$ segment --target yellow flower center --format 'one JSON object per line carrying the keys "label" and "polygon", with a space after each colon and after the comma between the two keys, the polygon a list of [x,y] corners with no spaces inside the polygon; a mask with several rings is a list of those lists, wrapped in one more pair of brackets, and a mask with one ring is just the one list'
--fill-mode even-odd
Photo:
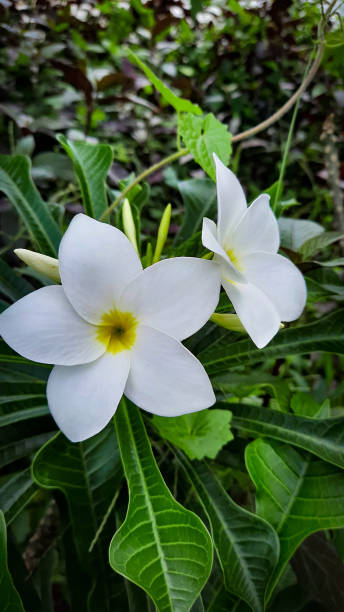
{"label": "yellow flower center", "polygon": [[128,350],[134,345],[136,338],[136,329],[138,322],[130,312],[122,312],[114,309],[109,312],[104,313],[101,319],[101,323],[97,327],[97,340],[103,343],[106,347],[107,352],[115,354],[124,350]]}
{"label": "yellow flower center", "polygon": [[238,258],[235,253],[232,249],[229,249],[225,251],[233,264],[235,266],[240,270],[242,270],[242,267],[240,266]]}

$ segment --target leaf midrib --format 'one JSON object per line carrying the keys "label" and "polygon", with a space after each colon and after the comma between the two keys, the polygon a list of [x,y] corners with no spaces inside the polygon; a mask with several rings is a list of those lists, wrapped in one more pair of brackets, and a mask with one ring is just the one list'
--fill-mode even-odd
{"label": "leaf midrib", "polygon": [[132,444],[132,448],[134,452],[139,473],[141,477],[143,493],[151,522],[153,533],[155,537],[158,555],[163,572],[163,576],[166,588],[171,611],[173,611],[173,605],[170,593],[170,585],[167,579],[168,573],[168,569],[164,557],[162,545],[161,545],[158,527],[156,521],[155,514],[150,500],[148,487],[146,482],[146,478],[140,460],[139,453],[138,453],[132,428],[128,414],[126,405],[124,412],[127,425]]}
{"label": "leaf midrib", "polygon": [[[18,195],[21,202],[23,202],[26,213],[28,216],[35,220],[35,222],[40,229],[41,236],[43,237],[52,250],[52,252],[56,254],[56,250],[54,244],[51,242],[49,234],[46,233],[44,225],[42,224],[36,214],[34,209],[29,207],[24,195],[17,186],[12,179],[8,172],[1,168],[0,167],[0,172],[2,171],[8,178],[14,190]],[[34,242],[37,242],[34,236],[33,237]]]}
{"label": "leaf midrib", "polygon": [[[228,536],[229,540],[231,541],[237,557],[243,559],[242,554],[238,555],[238,546],[241,547],[235,543],[235,539],[231,536],[231,532],[227,525],[226,519],[222,512],[218,508],[213,506],[212,499],[208,494],[207,490],[198,475],[195,471],[193,467],[191,467],[196,479],[199,483],[201,488],[204,492],[206,498],[210,499],[210,504],[213,510],[218,518],[225,526],[224,531]],[[246,560],[244,560],[243,565],[244,573],[248,582],[253,590],[253,596],[257,607],[257,611],[262,609],[256,589],[253,583],[248,569]],[[241,592],[232,590],[235,592],[241,597],[243,596]],[[253,603],[246,600],[249,605]],[[205,509],[208,515],[208,512],[204,504]],[[217,480],[215,476],[214,475],[214,479]]]}

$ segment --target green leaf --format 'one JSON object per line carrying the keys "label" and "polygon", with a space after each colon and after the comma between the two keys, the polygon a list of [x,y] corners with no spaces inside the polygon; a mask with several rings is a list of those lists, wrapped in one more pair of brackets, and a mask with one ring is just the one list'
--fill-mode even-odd
{"label": "green leaf", "polygon": [[260,439],[249,444],[246,448],[246,466],[256,487],[256,500],[257,514],[266,520],[275,528],[280,540],[280,555],[278,563],[270,579],[267,594],[268,599],[291,556],[305,538],[314,532],[324,529],[336,529],[344,526],[344,472],[339,468],[309,456],[304,456],[288,445],[273,443]]}
{"label": "green leaf", "polygon": [[204,117],[199,117],[189,114],[182,114],[179,119],[178,128],[185,144],[192,154],[195,160],[214,181],[216,177],[215,167],[213,157],[214,152],[226,166],[228,166],[231,152],[231,134],[228,132],[227,127],[216,119],[213,114],[209,114]]}
{"label": "green leaf", "polygon": [[208,577],[212,566],[212,544],[208,533],[200,519],[194,514],[177,503],[166,486],[155,461],[139,411],[134,405],[129,405],[123,400],[116,413],[115,422],[123,465],[129,488],[129,505],[126,519],[111,541],[109,553],[112,568],[144,589],[153,600],[159,612],[187,612],[198,596]]}
{"label": "green leaf", "polygon": [[209,179],[199,179],[190,179],[178,182],[178,188],[182,196],[185,209],[185,213],[182,225],[175,239],[175,245],[179,245],[201,229],[202,221],[204,216],[213,217],[216,211],[216,188],[213,182]]}
{"label": "green leaf", "polygon": [[344,237],[344,233],[339,231],[330,231],[328,232],[323,232],[305,241],[298,249],[302,256],[304,260],[308,260],[312,258],[317,252],[323,249]]}
{"label": "green leaf", "polygon": [[268,580],[278,560],[279,546],[277,535],[268,523],[255,515],[234,503],[205,462],[189,462],[181,452],[177,451],[176,456],[183,467],[187,476],[193,485],[207,514],[211,527],[213,540],[224,575],[226,590],[238,596],[249,604],[254,612],[264,612],[264,595]]}
{"label": "green leaf", "polygon": [[278,220],[281,240],[281,245],[295,252],[297,252],[304,242],[324,232],[324,228],[319,224],[313,221],[298,219],[293,219],[284,217],[280,217]]}
{"label": "green leaf", "polygon": [[53,432],[47,432],[33,435],[6,443],[0,445],[0,467],[3,467],[17,460],[30,455],[36,451],[53,435]]}
{"label": "green leaf", "polygon": [[223,372],[236,365],[251,364],[271,358],[278,358],[293,355],[309,353],[313,351],[324,351],[339,354],[344,354],[344,312],[341,308],[312,323],[297,327],[283,330],[263,349],[258,349],[249,338],[232,343],[228,343],[228,336],[225,331],[197,355],[207,370],[209,375],[214,376]]}
{"label": "green leaf", "polygon": [[37,491],[37,486],[32,480],[30,468],[28,468],[23,471],[12,474],[0,485],[0,509],[4,512],[7,524],[9,525],[31,500]]}
{"label": "green leaf", "polygon": [[67,499],[75,539],[80,561],[84,567],[89,568],[92,561],[89,554],[89,548],[100,525],[110,503],[121,482],[122,476],[118,447],[111,423],[101,433],[84,442],[76,444],[70,442],[60,432],[56,435],[38,451],[33,460],[32,467],[33,478],[39,486],[49,489],[58,489],[62,491]]}
{"label": "green leaf", "polygon": [[57,138],[73,162],[74,168],[80,187],[85,213],[91,217],[97,219],[107,210],[106,178],[113,159],[113,153],[111,147],[105,144],[92,144],[81,141],[70,141],[60,134]]}
{"label": "green leaf", "polygon": [[166,101],[178,112],[186,112],[198,115],[202,114],[202,111],[199,106],[192,103],[188,100],[177,96],[155,75],[152,71],[133,51],[129,50],[128,56],[130,60],[138,65],[152,84],[159,92]]}
{"label": "green leaf", "polygon": [[8,569],[7,560],[7,542],[6,525],[3,513],[4,512],[0,511],[0,606],[1,612],[25,612],[21,599],[13,583],[13,581]]}
{"label": "green leaf", "polygon": [[268,390],[269,394],[274,396],[272,398],[275,408],[283,412],[289,412],[291,391],[288,383],[275,376],[269,374],[264,372],[251,372],[247,374],[237,374],[232,372],[220,375],[214,378],[212,382],[224,393],[230,393],[239,398],[251,395],[258,395],[264,393]]}
{"label": "green leaf", "polygon": [[32,285],[24,279],[2,260],[0,258],[0,292],[12,301],[19,299],[34,290]]}
{"label": "green leaf", "polygon": [[42,199],[33,182],[30,175],[30,158],[23,156],[12,156],[0,155],[0,191],[4,192],[7,197],[11,202],[22,219],[26,227],[37,250],[47,255],[56,256],[61,237],[61,233],[46,204]]}
{"label": "green leaf", "polygon": [[226,408],[230,406],[232,413],[232,426],[253,436],[264,436],[289,443],[308,451],[324,460],[344,469],[344,418],[314,419],[279,412],[261,407],[244,404],[224,403],[216,406]]}
{"label": "green leaf", "polygon": [[293,395],[291,399],[290,406],[292,410],[296,415],[301,416],[312,418],[317,416],[321,411],[322,406],[317,403],[310,393],[304,392],[298,392]]}
{"label": "green leaf", "polygon": [[206,457],[214,459],[222,447],[233,438],[230,428],[231,412],[228,410],[214,410],[206,410],[176,417],[163,417],[154,415],[153,419],[153,423],[161,436],[184,451],[190,459],[202,459]]}

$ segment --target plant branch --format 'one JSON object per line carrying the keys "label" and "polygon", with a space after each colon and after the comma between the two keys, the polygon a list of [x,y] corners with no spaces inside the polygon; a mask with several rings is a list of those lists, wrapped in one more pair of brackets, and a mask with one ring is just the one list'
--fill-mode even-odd
{"label": "plant branch", "polygon": [[[251,128],[236,135],[232,136],[232,142],[238,142],[248,138],[266,129],[281,118],[286,113],[287,113],[300,98],[303,93],[307,88],[314,77],[322,61],[326,41],[322,40],[319,45],[317,53],[313,63],[306,77],[298,88],[291,97],[279,110],[262,122]],[[183,148],[161,160],[138,175],[134,181],[124,189],[101,216],[98,220],[103,221],[109,215],[121,200],[126,197],[130,190],[148,176],[167,164],[172,162],[181,157],[189,152],[187,148]]]}
{"label": "plant branch", "polygon": [[127,186],[111,204],[105,212],[101,216],[98,220],[102,221],[108,216],[117,205],[129,192],[135,185],[139,183],[145,178],[149,175],[153,173],[165,165],[174,161],[180,157],[187,154],[189,152],[187,148],[183,148],[165,158],[164,158],[157,163],[147,169],[139,175],[136,178],[131,184]]}
{"label": "plant branch", "polygon": [[232,138],[232,142],[238,142],[254,135],[266,129],[281,118],[286,113],[287,113],[301,96],[308,86],[314,77],[321,63],[324,51],[325,43],[321,41],[316,56],[307,76],[291,97],[279,110],[262,122],[247,130],[233,136]]}

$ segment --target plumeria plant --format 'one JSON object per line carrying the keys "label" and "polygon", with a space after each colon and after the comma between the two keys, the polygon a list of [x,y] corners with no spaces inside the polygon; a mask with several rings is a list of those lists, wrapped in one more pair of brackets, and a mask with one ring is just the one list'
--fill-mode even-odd
{"label": "plumeria plant", "polygon": [[[178,113],[178,151],[112,191],[106,179],[114,157],[110,145],[58,138],[73,166],[84,212],[60,215],[42,199],[31,178],[29,158],[20,155],[0,156],[0,188],[13,206],[27,232],[27,242],[15,251],[18,261],[15,270],[1,261],[0,375],[3,386],[0,415],[0,460],[8,469],[0,483],[0,605],[2,612],[43,611],[43,587],[35,583],[35,570],[40,562],[59,570],[70,611],[136,610],[154,612],[278,611],[296,589],[297,575],[296,555],[307,554],[308,535],[325,531],[322,554],[336,541],[335,531],[344,529],[344,417],[328,378],[325,387],[316,387],[317,364],[324,358],[328,372],[340,366],[344,348],[343,290],[341,285],[307,277],[307,270],[338,266],[321,259],[321,251],[342,236],[305,219],[292,219],[282,198],[283,165],[279,179],[248,206],[243,186],[229,168],[232,138],[227,129],[213,114],[204,115],[198,106],[173,94],[132,51],[129,56]],[[209,175],[189,181],[183,220],[175,237],[169,227],[175,204],[167,205],[149,241],[143,231],[149,189],[145,179],[152,172],[187,155]],[[28,543],[24,558],[29,571],[24,584],[21,559],[7,559],[6,530],[39,498],[45,508],[35,537]],[[313,306],[323,296],[331,296],[331,311],[323,315]],[[295,365],[307,362],[314,378],[302,376]],[[38,553],[35,544],[46,530],[49,543]]]}

